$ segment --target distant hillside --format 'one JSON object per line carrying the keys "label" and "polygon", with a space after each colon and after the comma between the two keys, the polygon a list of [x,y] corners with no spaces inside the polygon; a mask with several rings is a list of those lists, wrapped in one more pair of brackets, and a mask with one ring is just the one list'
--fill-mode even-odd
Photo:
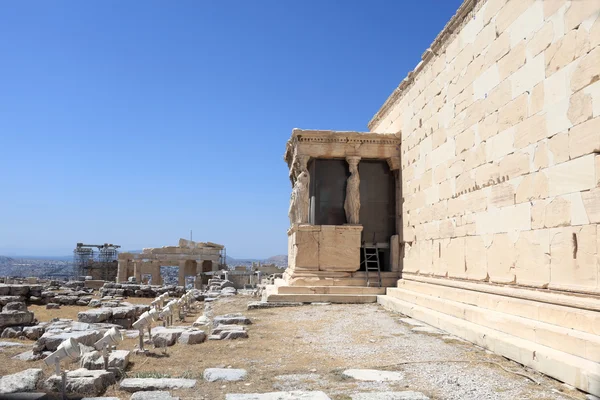
{"label": "distant hillside", "polygon": [[73,268],[71,258],[65,260],[66,257],[49,257],[45,258],[37,257],[12,257],[0,256],[0,276],[37,277],[54,277],[58,278],[71,276],[73,272]]}
{"label": "distant hillside", "polygon": [[271,263],[275,264],[279,266],[287,266],[288,260],[288,256],[286,255],[278,255],[270,257],[263,262],[267,263]]}

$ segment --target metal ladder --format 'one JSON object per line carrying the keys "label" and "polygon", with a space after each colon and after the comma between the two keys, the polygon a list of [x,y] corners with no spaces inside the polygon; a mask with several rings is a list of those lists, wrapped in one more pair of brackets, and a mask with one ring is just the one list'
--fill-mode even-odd
{"label": "metal ladder", "polygon": [[[381,273],[379,256],[379,252],[377,247],[372,247],[362,246],[363,251],[366,279],[366,286],[370,288],[372,284],[377,287],[381,287]],[[376,282],[371,275],[376,272]]]}

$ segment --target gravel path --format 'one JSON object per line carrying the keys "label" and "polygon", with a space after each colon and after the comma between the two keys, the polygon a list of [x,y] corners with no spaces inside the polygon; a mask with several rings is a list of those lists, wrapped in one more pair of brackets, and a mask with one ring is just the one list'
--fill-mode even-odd
{"label": "gravel path", "polygon": [[[328,359],[327,366],[337,366],[328,372],[318,367],[319,373],[286,374],[275,377],[273,388],[277,390],[323,390],[334,399],[345,399],[350,395],[358,392],[411,390],[421,392],[433,399],[496,399],[500,400],[529,399],[585,399],[585,395],[541,374],[438,330],[418,328],[426,325],[399,314],[386,311],[376,304],[344,305],[311,306],[270,310],[269,323],[292,324],[295,328],[295,344],[290,353],[313,354],[321,359]],[[341,377],[341,371],[350,368],[368,368],[402,372],[405,378],[400,382],[362,382]],[[283,358],[275,357],[279,366],[284,367],[286,363]],[[518,375],[505,371],[501,367],[524,375]],[[412,329],[429,331],[434,333],[412,331]],[[535,385],[527,376],[540,383]]]}

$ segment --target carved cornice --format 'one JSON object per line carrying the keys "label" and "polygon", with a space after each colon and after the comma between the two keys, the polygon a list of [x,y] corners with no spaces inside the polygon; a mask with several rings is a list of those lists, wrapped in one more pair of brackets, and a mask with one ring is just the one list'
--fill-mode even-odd
{"label": "carved cornice", "polygon": [[485,2],[482,0],[465,0],[455,14],[445,26],[427,50],[423,54],[420,61],[412,72],[411,70],[398,86],[390,95],[381,107],[369,122],[367,126],[371,129],[388,115],[392,109],[408,91],[413,84],[417,75],[438,55],[442,53],[461,28],[467,23],[473,12],[477,11],[480,5]]}

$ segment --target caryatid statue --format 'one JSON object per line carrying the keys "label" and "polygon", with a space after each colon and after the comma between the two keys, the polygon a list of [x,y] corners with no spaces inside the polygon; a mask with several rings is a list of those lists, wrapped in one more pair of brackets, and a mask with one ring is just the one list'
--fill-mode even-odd
{"label": "caryatid statue", "polygon": [[358,164],[360,160],[360,157],[346,157],[351,175],[347,178],[346,193],[344,207],[346,218],[348,224],[359,224],[360,205],[360,179],[358,171]]}
{"label": "caryatid statue", "polygon": [[288,214],[291,225],[296,224],[304,224],[308,223],[309,215],[309,189],[310,177],[307,168],[307,159],[303,157],[299,162],[299,166],[300,172],[296,178],[291,195],[290,206]]}

